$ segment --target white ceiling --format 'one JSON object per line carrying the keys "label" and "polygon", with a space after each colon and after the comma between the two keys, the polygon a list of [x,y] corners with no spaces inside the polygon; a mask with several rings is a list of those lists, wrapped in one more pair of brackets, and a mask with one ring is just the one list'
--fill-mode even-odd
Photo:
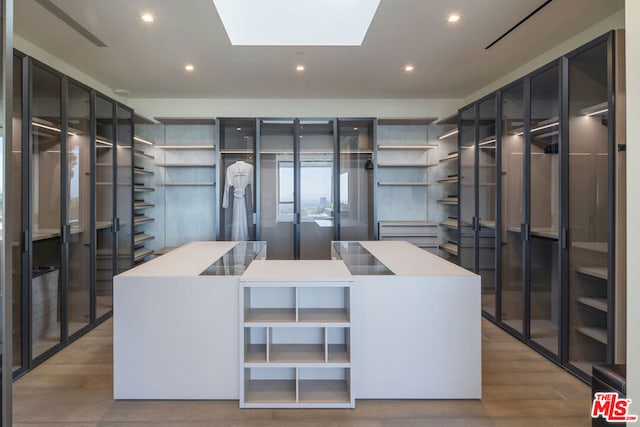
{"label": "white ceiling", "polygon": [[[358,47],[289,47],[231,46],[212,0],[51,0],[56,5],[107,45],[99,48],[76,32],[34,0],[15,1],[15,33],[113,89],[125,89],[135,98],[462,98],[624,7],[624,0],[555,0],[488,51],[484,48],[545,1],[541,0],[382,0],[362,46]],[[458,12],[463,18],[457,25],[447,24],[446,18],[450,12]],[[144,11],[153,13],[156,21],[152,25],[144,24],[139,17]],[[185,63],[193,63],[197,69],[191,74],[184,71]],[[307,68],[303,74],[296,73],[295,66],[301,63]],[[404,64],[416,66],[412,74],[404,73]]]}

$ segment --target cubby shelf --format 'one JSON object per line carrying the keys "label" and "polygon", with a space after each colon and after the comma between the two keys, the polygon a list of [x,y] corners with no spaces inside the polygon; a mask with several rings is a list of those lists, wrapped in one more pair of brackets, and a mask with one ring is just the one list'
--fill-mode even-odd
{"label": "cubby shelf", "polygon": [[458,254],[458,245],[454,243],[450,242],[440,244],[439,248],[445,252],[446,252],[452,255],[457,256]]}
{"label": "cubby shelf", "polygon": [[[330,261],[306,261],[305,275],[295,268],[299,265],[281,261],[255,261],[248,268],[241,280],[240,295],[241,329],[240,394],[240,407],[275,407],[284,408],[307,407],[354,407],[355,399],[350,389],[351,379],[350,287],[351,283],[350,275],[342,262]],[[323,270],[329,273],[323,280],[319,273]]]}
{"label": "cubby shelf", "polygon": [[577,330],[580,333],[594,340],[606,345],[608,341],[607,336],[607,332],[604,328],[584,327],[578,327]]}
{"label": "cubby shelf", "polygon": [[584,267],[575,267],[575,271],[583,275],[602,280],[608,280],[608,272],[606,267],[588,267],[582,266]]}
{"label": "cubby shelf", "polygon": [[607,300],[606,298],[582,297],[576,298],[579,303],[605,313],[608,311]]}

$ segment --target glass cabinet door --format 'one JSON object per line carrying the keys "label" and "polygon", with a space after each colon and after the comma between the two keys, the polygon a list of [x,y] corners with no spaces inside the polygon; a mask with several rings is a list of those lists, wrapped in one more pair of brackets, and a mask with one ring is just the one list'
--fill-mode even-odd
{"label": "glass cabinet door", "polygon": [[501,268],[500,297],[501,311],[500,316],[501,322],[520,334],[523,334],[524,318],[524,306],[523,239],[521,233],[521,225],[525,223],[524,210],[524,113],[524,83],[520,82],[502,91],[501,168],[501,257],[500,264]]}
{"label": "glass cabinet door", "polygon": [[568,165],[569,204],[568,208],[569,308],[569,362],[587,374],[591,374],[591,366],[596,363],[609,363],[607,349],[610,344],[609,299],[610,279],[610,228],[613,221],[609,208],[612,203],[612,196],[609,192],[613,172],[610,168],[611,151],[609,126],[613,124],[608,102],[607,42],[605,41],[569,59],[569,120]]}
{"label": "glass cabinet door", "polygon": [[31,334],[32,356],[35,359],[61,342],[61,244],[61,171],[62,167],[61,156],[62,151],[61,126],[61,78],[36,65],[32,65],[31,110],[31,155],[30,159],[31,171],[31,236],[32,242],[31,293]]}
{"label": "glass cabinet door", "polygon": [[367,240],[373,240],[373,120],[338,120],[339,143],[340,157],[339,186],[340,197],[339,202],[339,238],[344,241]]}
{"label": "glass cabinet door", "polygon": [[114,251],[115,243],[113,230],[114,208],[114,151],[113,146],[115,139],[115,134],[113,102],[100,96],[96,96],[96,143],[95,147],[96,165],[96,287],[95,305],[96,318],[100,318],[112,309],[112,280],[115,268],[114,263]]}
{"label": "glass cabinet door", "polygon": [[299,202],[300,252],[300,259],[330,259],[331,242],[334,238],[335,217],[333,177],[334,173],[335,134],[333,120],[322,120],[312,121],[300,120],[299,124],[300,170]]}
{"label": "glass cabinet door", "polygon": [[478,246],[478,272],[481,276],[482,288],[482,309],[493,317],[496,317],[496,297],[495,250],[496,226],[496,170],[497,138],[496,125],[497,121],[496,102],[496,95],[478,103],[478,142],[477,146],[478,154],[478,183],[477,187],[478,195],[478,220],[479,230],[477,242]]}
{"label": "glass cabinet door", "polygon": [[460,170],[459,177],[459,234],[458,257],[460,267],[476,272],[476,238],[475,231],[476,209],[476,198],[475,194],[476,182],[475,170],[476,158],[476,148],[475,105],[460,111],[459,118],[460,122],[459,129],[459,166]]}
{"label": "glass cabinet door", "polygon": [[90,324],[90,277],[92,234],[91,229],[91,153],[90,94],[89,90],[69,82],[68,87],[67,116],[67,148],[66,209],[67,216],[66,223],[68,238],[67,308],[67,334],[71,336]]}
{"label": "glass cabinet door", "polygon": [[220,223],[219,239],[229,241],[256,240],[255,207],[255,177],[254,168],[255,164],[256,124],[255,119],[219,119],[220,177],[221,204],[219,213]]}
{"label": "glass cabinet door", "polygon": [[530,102],[530,133],[529,137],[530,153],[530,227],[528,231],[530,236],[529,262],[530,336],[531,340],[557,356],[559,349],[558,339],[560,316],[561,278],[559,261],[560,167],[561,158],[559,153],[560,135],[559,129],[560,103],[560,66],[556,65],[530,78],[531,97]]}
{"label": "glass cabinet door", "polygon": [[267,255],[269,259],[294,259],[294,124],[294,120],[260,120],[260,149],[259,153],[260,175],[260,241],[267,241]]}
{"label": "glass cabinet door", "polygon": [[117,148],[116,203],[117,227],[117,265],[116,274],[130,269],[133,265],[133,213],[132,209],[133,203],[133,111],[117,105],[117,139],[116,144]]}

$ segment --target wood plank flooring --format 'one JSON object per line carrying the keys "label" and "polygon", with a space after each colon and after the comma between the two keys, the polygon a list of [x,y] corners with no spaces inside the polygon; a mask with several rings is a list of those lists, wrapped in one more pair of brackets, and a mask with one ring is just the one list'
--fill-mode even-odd
{"label": "wood plank flooring", "polygon": [[238,409],[238,401],[113,401],[112,396],[112,324],[111,319],[14,383],[14,427],[46,426],[51,427],[183,427],[230,426],[291,427],[295,426],[326,427],[351,426],[355,427],[494,426],[517,427],[590,426],[590,388],[487,321],[483,319],[483,400],[388,401],[356,400],[356,409],[295,409]]}

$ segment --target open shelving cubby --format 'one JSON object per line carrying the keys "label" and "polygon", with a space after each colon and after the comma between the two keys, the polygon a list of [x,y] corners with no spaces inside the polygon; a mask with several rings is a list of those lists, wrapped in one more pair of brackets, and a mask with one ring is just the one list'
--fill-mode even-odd
{"label": "open shelving cubby", "polygon": [[430,137],[430,125],[437,119],[433,118],[419,118],[415,119],[378,119],[377,156],[376,160],[377,172],[376,186],[378,205],[378,235],[380,240],[405,240],[431,252],[436,252],[438,247],[437,224],[432,218],[431,212],[435,206],[431,202],[437,182],[434,178],[437,174],[440,144]]}
{"label": "open shelving cubby", "polygon": [[[241,379],[240,408],[287,408],[304,407],[327,408],[352,408],[356,404],[351,389],[351,335],[350,304],[351,278],[343,263],[334,261],[307,261],[304,276],[287,261],[254,261],[241,280],[240,295],[241,326],[240,373]],[[321,271],[330,272],[321,279]],[[305,262],[297,261],[294,265]]]}
{"label": "open shelving cubby", "polygon": [[458,156],[458,114],[453,114],[437,121],[433,126],[437,136],[437,140],[440,146],[438,162],[439,166],[436,181],[438,185],[438,190],[435,202],[440,208],[439,214],[436,220],[438,224],[439,236],[439,255],[453,262],[457,262],[458,248],[458,193],[459,179]]}

